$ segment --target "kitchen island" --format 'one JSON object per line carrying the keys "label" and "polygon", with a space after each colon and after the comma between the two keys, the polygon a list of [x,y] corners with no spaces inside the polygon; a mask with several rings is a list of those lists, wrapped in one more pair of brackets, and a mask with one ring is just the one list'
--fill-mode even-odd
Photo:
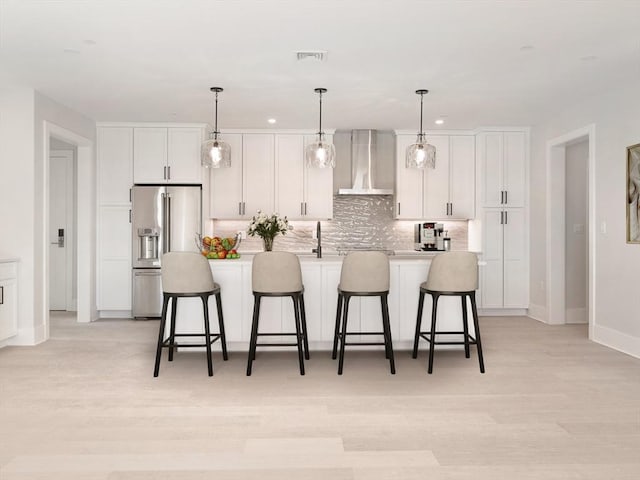
{"label": "kitchen island", "polygon": [[[308,254],[299,254],[305,291],[304,295],[310,350],[330,350],[332,346],[337,306],[337,287],[339,282],[342,262],[345,257],[335,254],[326,255],[321,258]],[[426,280],[431,260],[437,253],[416,253],[406,252],[390,256],[390,291],[388,300],[392,336],[395,349],[407,349],[413,346],[420,284]],[[248,350],[253,304],[253,297],[251,287],[251,272],[253,255],[243,253],[241,258],[229,260],[209,260],[214,279],[221,287],[224,321],[229,351]],[[289,298],[268,298],[264,297],[261,305],[260,332],[294,331],[293,305]],[[358,297],[350,301],[348,331],[381,331],[381,311],[379,298]],[[203,330],[201,301],[197,298],[182,298],[177,313],[176,331],[199,332]],[[461,304],[458,297],[441,297],[438,306],[438,330],[461,330],[462,322]],[[426,295],[422,329],[427,329],[430,321],[431,297]],[[213,330],[217,325],[216,310],[213,296],[209,305]],[[213,348],[220,348],[217,341]]]}

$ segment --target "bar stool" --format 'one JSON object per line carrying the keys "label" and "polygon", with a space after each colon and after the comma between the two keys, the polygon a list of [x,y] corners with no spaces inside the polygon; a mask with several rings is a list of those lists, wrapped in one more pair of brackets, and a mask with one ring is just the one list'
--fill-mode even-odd
{"label": "bar stool", "polygon": [[[336,360],[338,344],[340,342],[340,353],[338,369],[338,374],[342,375],[345,345],[385,345],[385,357],[389,360],[391,374],[395,374],[395,368],[388,309],[388,298],[390,279],[389,259],[385,253],[377,251],[350,252],[345,258],[342,264],[340,282],[338,288],[338,296],[332,358]],[[348,310],[350,299],[355,296],[379,296],[381,301],[382,321],[383,332],[347,332]],[[384,342],[347,342],[347,335],[383,335]]]}
{"label": "bar stool", "polygon": [[[290,346],[296,346],[298,351],[300,375],[305,375],[304,359],[309,359],[309,352],[304,301],[304,290],[299,259],[296,255],[288,252],[278,252],[270,251],[256,254],[252,263],[252,288],[254,299],[252,326],[246,376],[250,376],[257,346],[271,347]],[[293,302],[296,333],[278,332],[259,333],[259,326],[260,306],[262,297],[291,297]],[[258,343],[258,336],[296,336],[296,343]]]}
{"label": "bar stool", "polygon": [[[421,284],[412,358],[417,358],[419,338],[429,341],[430,348],[429,352],[428,373],[432,373],[433,369],[434,347],[439,344],[464,345],[466,359],[470,357],[469,346],[474,343],[477,347],[480,369],[481,373],[485,372],[475,296],[475,291],[478,287],[478,262],[476,254],[469,252],[448,252],[437,255],[431,263],[429,270],[427,281]],[[438,300],[440,296],[460,296],[462,305],[463,331],[436,331],[437,311]],[[430,294],[432,298],[432,311],[430,332],[420,332],[423,311],[423,307],[425,294]],[[435,337],[440,334],[463,334],[463,341],[436,341]],[[467,296],[470,300],[475,333],[475,338],[469,334],[467,310]]]}
{"label": "bar stool", "polygon": [[[162,265],[161,269],[163,296],[163,304],[159,330],[155,364],[154,377],[158,377],[162,348],[169,348],[168,360],[173,361],[174,348],[183,347],[206,347],[208,370],[208,375],[213,376],[213,370],[211,346],[216,340],[220,339],[224,361],[228,359],[221,300],[220,286],[214,282],[208,260],[199,253],[191,252],[170,252],[162,255]],[[203,305],[204,327],[204,334],[198,333],[175,333],[178,299],[183,297],[200,297]],[[208,300],[211,295],[215,295],[219,328],[219,334],[210,333]],[[204,344],[179,344],[175,342],[176,337],[204,337]],[[167,312],[171,300],[170,336],[165,341],[164,336]]]}

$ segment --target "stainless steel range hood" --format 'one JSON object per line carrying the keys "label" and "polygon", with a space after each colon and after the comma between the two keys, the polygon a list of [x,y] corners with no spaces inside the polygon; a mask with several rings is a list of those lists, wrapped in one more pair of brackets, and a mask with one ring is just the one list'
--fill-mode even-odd
{"label": "stainless steel range hood", "polygon": [[394,138],[392,132],[385,133],[374,130],[351,130],[350,155],[337,155],[338,159],[350,158],[351,174],[350,188],[339,188],[338,194],[345,195],[393,195],[393,189],[388,187],[393,186],[394,144]]}

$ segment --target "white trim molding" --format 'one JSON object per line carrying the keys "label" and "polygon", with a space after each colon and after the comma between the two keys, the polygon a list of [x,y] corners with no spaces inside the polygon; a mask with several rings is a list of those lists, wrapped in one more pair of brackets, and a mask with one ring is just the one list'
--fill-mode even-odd
{"label": "white trim molding", "polygon": [[640,338],[628,335],[613,329],[599,325],[593,325],[593,328],[590,328],[591,336],[591,340],[602,345],[609,347],[637,358],[640,358]]}

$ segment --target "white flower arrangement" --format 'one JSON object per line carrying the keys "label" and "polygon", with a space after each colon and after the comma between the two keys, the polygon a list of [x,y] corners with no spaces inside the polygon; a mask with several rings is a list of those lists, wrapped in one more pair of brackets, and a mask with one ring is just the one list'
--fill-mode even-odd
{"label": "white flower arrangement", "polygon": [[290,227],[286,216],[282,218],[276,212],[269,216],[264,213],[260,210],[258,210],[256,215],[253,216],[247,230],[248,236],[258,236],[264,239],[272,239],[279,234],[285,234],[293,227]]}

